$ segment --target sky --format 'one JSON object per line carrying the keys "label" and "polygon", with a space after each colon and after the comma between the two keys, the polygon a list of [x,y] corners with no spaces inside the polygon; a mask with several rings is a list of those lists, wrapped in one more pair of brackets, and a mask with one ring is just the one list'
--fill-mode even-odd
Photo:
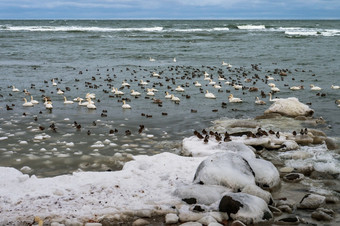
{"label": "sky", "polygon": [[0,19],[340,19],[340,0],[0,0]]}

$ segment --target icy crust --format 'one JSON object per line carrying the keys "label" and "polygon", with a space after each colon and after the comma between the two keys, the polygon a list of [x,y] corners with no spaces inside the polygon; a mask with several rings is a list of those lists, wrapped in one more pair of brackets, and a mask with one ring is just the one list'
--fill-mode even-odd
{"label": "icy crust", "polygon": [[273,104],[264,112],[265,114],[272,113],[278,113],[282,115],[291,117],[304,116],[312,116],[314,112],[308,105],[301,103],[298,99],[294,97],[289,97],[291,98],[273,99],[275,100]]}

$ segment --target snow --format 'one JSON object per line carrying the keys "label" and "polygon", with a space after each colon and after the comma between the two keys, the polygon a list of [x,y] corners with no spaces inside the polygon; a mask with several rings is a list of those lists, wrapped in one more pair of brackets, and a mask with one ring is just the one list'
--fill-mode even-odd
{"label": "snow", "polygon": [[279,113],[282,115],[293,117],[300,116],[312,116],[314,112],[309,106],[302,103],[296,98],[294,97],[289,97],[291,98],[286,98],[274,99],[274,103],[264,112],[267,113]]}

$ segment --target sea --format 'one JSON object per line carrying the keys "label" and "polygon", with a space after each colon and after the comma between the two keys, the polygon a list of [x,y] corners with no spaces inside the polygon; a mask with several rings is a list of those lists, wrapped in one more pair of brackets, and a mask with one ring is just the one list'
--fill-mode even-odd
{"label": "sea", "polygon": [[[271,90],[269,83],[273,83],[281,90],[273,95],[279,98],[296,97],[314,110],[314,119],[322,117],[324,123],[312,126],[339,143],[340,133],[340,108],[336,102],[340,97],[340,90],[331,87],[340,85],[340,20],[0,20],[0,166],[14,167],[24,172],[41,177],[55,176],[80,171],[110,171],[119,170],[135,155],[152,155],[163,152],[180,153],[183,138],[192,136],[195,130],[199,131],[214,126],[216,121],[241,119],[252,120],[263,113],[271,104],[268,94]],[[87,93],[95,94],[94,103],[97,109],[89,109],[76,103],[64,105],[64,95],[68,101],[80,97],[85,99]],[[286,127],[262,127],[288,131],[308,127],[300,124],[298,128],[290,128],[288,122]],[[32,107],[23,106],[25,97],[30,102],[31,97],[40,102]],[[181,99],[179,104],[165,98],[166,91]],[[243,103],[228,103],[229,94],[242,99]],[[45,109],[44,96],[52,101],[53,110]],[[337,149],[332,156],[336,169],[340,161]],[[206,80],[204,73],[221,87],[215,87]],[[206,90],[214,94],[216,99],[204,98]],[[265,101],[266,105],[255,105],[256,96]],[[112,88],[119,88],[125,95],[116,96]],[[130,95],[132,89],[142,94],[137,98]],[[311,91],[311,84],[321,87],[321,91]],[[292,91],[291,86],[304,86],[302,90]],[[122,109],[123,99],[132,109]],[[154,96],[147,96],[147,90],[153,88]],[[174,90],[179,86],[185,89],[183,93]],[[242,85],[243,89],[234,89],[233,84]],[[200,88],[193,85],[196,81],[202,84]],[[130,86],[122,87],[122,82],[127,82]],[[287,121],[283,119],[279,122],[284,126]],[[250,92],[249,87],[254,87],[255,92]],[[140,85],[141,79],[148,85]],[[14,93],[13,86],[20,91]],[[57,93],[59,89],[63,91],[61,95]]]}

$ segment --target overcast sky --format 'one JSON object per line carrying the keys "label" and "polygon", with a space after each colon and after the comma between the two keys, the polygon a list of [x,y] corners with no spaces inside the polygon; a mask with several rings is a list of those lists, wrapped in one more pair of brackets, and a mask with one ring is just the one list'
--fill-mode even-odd
{"label": "overcast sky", "polygon": [[340,19],[340,0],[0,0],[0,19]]}

